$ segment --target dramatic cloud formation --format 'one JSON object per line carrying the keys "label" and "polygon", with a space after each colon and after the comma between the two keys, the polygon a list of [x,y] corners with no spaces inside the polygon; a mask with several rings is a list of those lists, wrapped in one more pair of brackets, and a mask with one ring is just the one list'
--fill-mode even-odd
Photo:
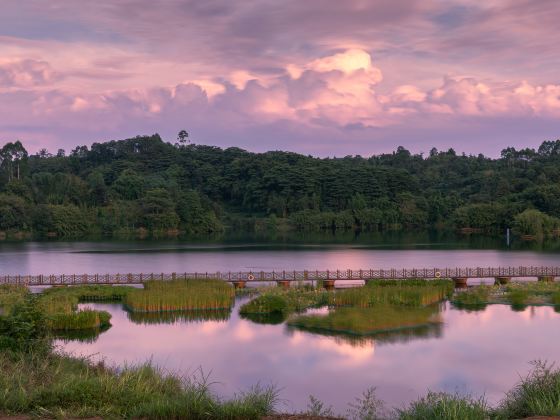
{"label": "dramatic cloud formation", "polygon": [[535,146],[543,140],[560,136],[560,55],[555,41],[559,34],[560,3],[550,0],[492,0],[484,3],[465,0],[388,1],[336,0],[297,1],[247,0],[236,2],[224,0],[170,0],[163,5],[145,0],[74,2],[68,0],[34,1],[24,0],[4,5],[0,21],[0,140],[22,139],[30,149],[70,147],[102,140],[158,132],[172,140],[180,129],[187,128],[195,142],[247,148],[253,150],[286,149],[321,155],[367,154],[388,151],[401,144],[416,151],[450,147],[470,153],[482,152],[495,155],[505,146]]}

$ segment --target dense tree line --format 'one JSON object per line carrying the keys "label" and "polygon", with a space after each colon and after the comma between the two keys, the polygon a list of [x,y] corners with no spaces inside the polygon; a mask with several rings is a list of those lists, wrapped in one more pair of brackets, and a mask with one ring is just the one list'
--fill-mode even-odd
{"label": "dense tree line", "polygon": [[264,226],[268,229],[289,228],[301,230],[363,230],[449,228],[488,233],[500,233],[510,226],[519,235],[556,235],[560,226],[560,141],[544,141],[538,150],[506,148],[499,159],[477,156],[458,155],[451,149],[442,152],[432,149],[428,156],[413,154],[400,146],[395,152],[370,157],[352,156],[322,159],[288,152],[251,153],[238,148],[221,149],[216,147],[187,144],[185,132],[176,144],[166,143],[157,135],[94,144],[90,147],[78,146],[67,155],[63,149],[52,155],[46,149],[30,156],[20,142],[6,143],[0,151],[0,232],[28,232],[51,236],[79,236],[95,233],[112,235],[124,232],[175,232],[202,233],[220,231],[226,228]]}

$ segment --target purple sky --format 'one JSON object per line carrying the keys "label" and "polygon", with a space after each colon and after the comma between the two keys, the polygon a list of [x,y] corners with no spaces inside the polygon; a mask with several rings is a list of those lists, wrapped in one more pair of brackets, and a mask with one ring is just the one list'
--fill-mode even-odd
{"label": "purple sky", "polygon": [[20,138],[31,152],[44,147],[55,153],[58,148],[72,149],[76,145],[157,132],[173,142],[179,130],[186,129],[195,143],[240,147],[255,151],[282,149],[323,156],[356,154],[367,155],[390,151],[401,145],[417,152],[453,147],[460,152],[497,156],[504,146],[535,147],[543,141],[560,138],[560,2],[556,0],[235,0],[98,0],[90,2],[67,0],[21,0],[3,2],[0,17],[0,143]]}

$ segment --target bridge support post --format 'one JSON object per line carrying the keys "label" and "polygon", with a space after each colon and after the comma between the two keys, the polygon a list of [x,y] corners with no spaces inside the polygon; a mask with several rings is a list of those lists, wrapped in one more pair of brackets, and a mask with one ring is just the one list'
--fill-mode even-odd
{"label": "bridge support post", "polygon": [[290,288],[290,281],[286,280],[278,280],[277,283],[278,286],[284,288],[282,289],[286,289]]}
{"label": "bridge support post", "polygon": [[323,286],[325,290],[330,291],[334,290],[335,288],[335,280],[323,280]]}
{"label": "bridge support post", "polygon": [[541,282],[554,282],[555,280],[555,276],[546,275],[544,276],[538,276],[538,281]]}
{"label": "bridge support post", "polygon": [[460,289],[466,288],[468,279],[467,277],[454,277],[453,280],[455,288]]}
{"label": "bridge support post", "polygon": [[239,280],[235,281],[232,281],[232,283],[235,289],[242,289],[246,287],[246,281],[244,280]]}
{"label": "bridge support post", "polygon": [[495,277],[495,284],[503,285],[507,284],[511,281],[511,277],[507,276],[499,276]]}

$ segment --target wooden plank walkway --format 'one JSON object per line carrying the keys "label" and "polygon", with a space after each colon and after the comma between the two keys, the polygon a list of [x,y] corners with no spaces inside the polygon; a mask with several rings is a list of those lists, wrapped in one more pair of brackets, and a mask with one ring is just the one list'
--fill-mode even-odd
{"label": "wooden plank walkway", "polygon": [[380,279],[402,279],[471,278],[513,277],[560,277],[560,267],[487,267],[465,268],[437,268],[338,270],[271,271],[213,272],[183,273],[168,273],[82,274],[44,275],[8,275],[0,276],[0,284],[47,285],[98,284],[139,284],[151,280],[168,281],[178,279],[219,279],[230,282],[268,282],[281,281],[285,282],[335,280],[346,281]]}

